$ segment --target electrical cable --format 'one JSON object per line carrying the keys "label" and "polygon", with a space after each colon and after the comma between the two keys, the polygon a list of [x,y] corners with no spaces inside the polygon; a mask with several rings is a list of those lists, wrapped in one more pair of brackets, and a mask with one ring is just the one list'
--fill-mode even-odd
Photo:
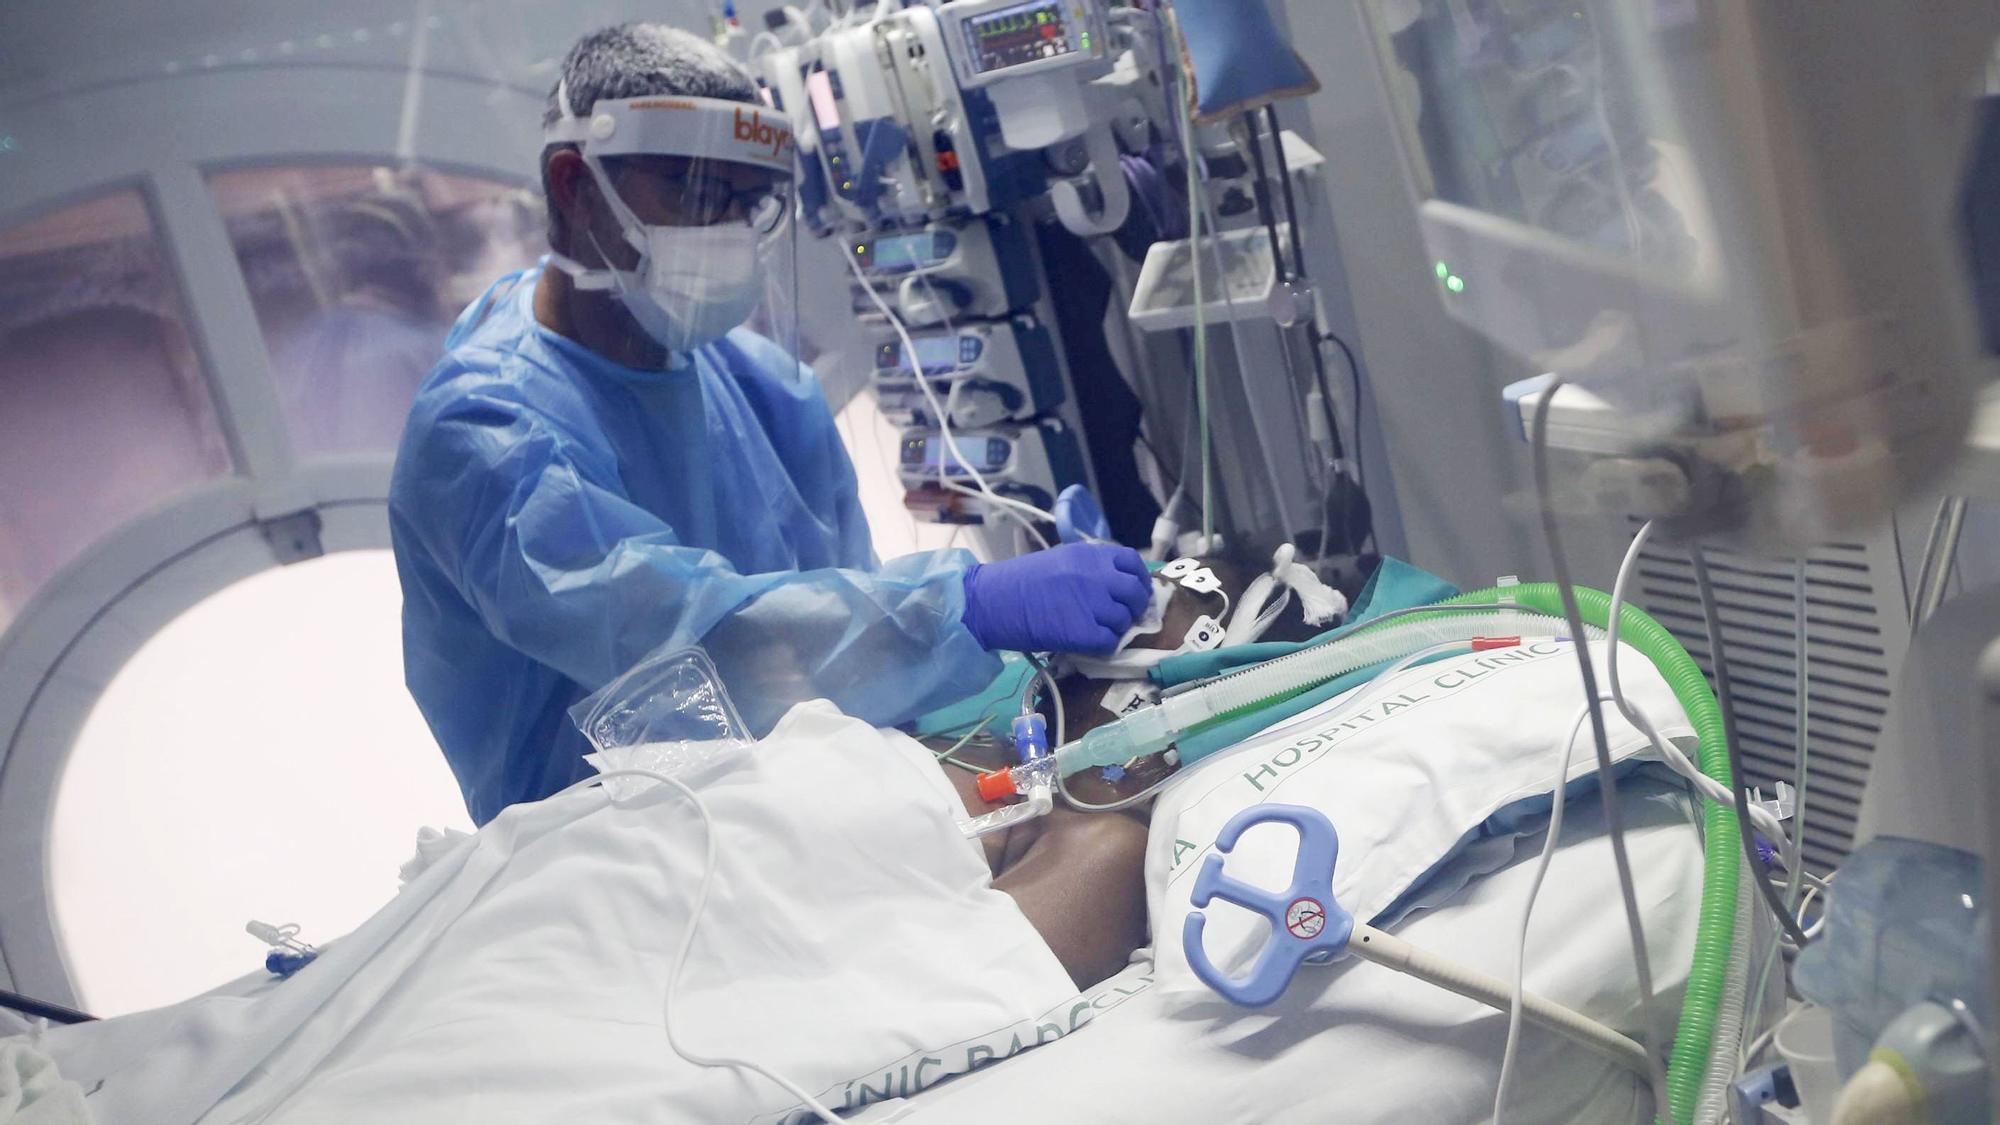
{"label": "electrical cable", "polygon": [[1291,183],[1289,169],[1285,161],[1282,138],[1282,128],[1273,102],[1267,102],[1264,107],[1285,204],[1294,263],[1294,275],[1302,280],[1307,276],[1304,258],[1302,236],[1298,219],[1298,210]]}
{"label": "electrical cable", "polygon": [[[1356,356],[1344,338],[1330,330],[1322,328],[1316,345],[1329,341],[1341,349],[1350,374],[1353,409],[1351,425],[1353,433],[1352,459],[1356,470],[1357,484],[1365,495],[1367,487],[1363,439],[1361,429],[1363,391],[1360,368]],[[1369,538],[1373,539],[1373,529],[1371,525]],[[1327,393],[1323,385],[1322,394]]]}
{"label": "electrical cable", "polygon": [[982,498],[996,505],[996,511],[1012,516],[1045,548],[1049,546],[1045,536],[1024,517],[1023,511],[1051,524],[1055,521],[1053,515],[1031,504],[998,494],[958,445],[945,412],[927,378],[922,377],[916,359],[918,352],[905,325],[867,279],[848,239],[839,239],[843,253],[858,284],[895,331],[903,348],[919,371],[915,383],[938,420],[940,432],[949,455],[978,485],[977,492],[944,478],[944,469],[940,467],[940,481],[947,490]]}
{"label": "electrical cable", "polygon": [[1801,551],[1796,562],[1794,578],[1795,626],[1795,745],[1793,841],[1786,858],[1790,874],[1785,900],[1791,910],[1799,909],[1800,878],[1805,876],[1803,854],[1806,832],[1806,805],[1809,776],[1809,713],[1810,709],[1808,591],[1807,554]]}
{"label": "electrical cable", "polygon": [[990,711],[977,724],[950,747],[936,754],[936,759],[939,764],[953,766],[973,772],[981,773],[988,772],[980,767],[956,760],[955,756],[976,737],[985,731],[997,716],[997,711]]}
{"label": "electrical cable", "polygon": [[[1361,428],[1362,392],[1358,361],[1346,340],[1320,325],[1318,300],[1315,292],[1313,308],[1308,311],[1305,322],[1313,371],[1330,435],[1332,457],[1334,462],[1322,502],[1322,554],[1326,553],[1327,522],[1331,516],[1324,511],[1350,452],[1344,444],[1324,359],[1324,345],[1329,339],[1342,349],[1349,370],[1353,397],[1352,456],[1355,467],[1354,484],[1364,505],[1367,501],[1367,484],[1361,449],[1363,440]],[[1310,283],[1304,256],[1301,218],[1284,152],[1283,133],[1274,105],[1267,104],[1264,109],[1276,162],[1277,178],[1284,202],[1292,257],[1291,276],[1310,291]],[[1260,211],[1268,225],[1275,255],[1277,234],[1275,220],[1262,206],[1268,202],[1268,180],[1253,118],[1249,127],[1250,145],[1260,182]],[[1358,552],[1377,539],[1372,517],[1364,525],[1364,536],[1353,545]],[[1278,279],[1283,282],[1285,274],[1281,266]]]}
{"label": "electrical cable", "polygon": [[1036,657],[1027,657],[1037,674],[1048,687],[1048,698],[1056,709],[1056,741],[1049,744],[1053,747],[1060,747],[1068,730],[1068,723],[1062,714],[1062,689],[1056,688],[1056,677],[1048,670],[1048,666]]}
{"label": "electrical cable", "polygon": [[[1281,126],[1274,105],[1267,102],[1264,109],[1274,155],[1277,178],[1285,205],[1288,232],[1292,255],[1291,277],[1302,283],[1309,283],[1303,248],[1302,227],[1289,171],[1284,155]],[[1336,461],[1344,461],[1346,457],[1333,407],[1322,352],[1317,343],[1320,333],[1316,313],[1309,310],[1305,322],[1313,346],[1310,350],[1316,378],[1328,416]],[[1250,129],[1253,154],[1261,152],[1254,121]],[[1257,162],[1260,179],[1266,179],[1260,155]],[[1271,230],[1275,237],[1276,230],[1274,222]]]}
{"label": "electrical cable", "polygon": [[[1220,221],[1212,202],[1205,193],[1199,198],[1210,236],[1206,243],[1207,251],[1219,280],[1220,298],[1225,307],[1232,349],[1240,373],[1246,374],[1254,370],[1246,350],[1243,327],[1252,317],[1238,317],[1237,311],[1238,300],[1228,280],[1228,270],[1221,252]],[[1272,457],[1271,442],[1259,441],[1257,446],[1272,484],[1271,495],[1288,539],[1294,533],[1295,525],[1288,507],[1279,467]],[[1280,355],[1286,370],[1286,383],[1296,391],[1297,381],[1294,361],[1283,337],[1279,331]],[[1288,416],[1296,427],[1297,439],[1302,446],[1308,443],[1308,432],[1297,411]],[[1199,239],[1190,243],[1190,254],[1199,254]]]}
{"label": "electrical cable", "polygon": [[1516,951],[1514,986],[1508,1016],[1508,1028],[1494,1104],[1493,1119],[1496,1125],[1502,1121],[1503,1108],[1510,1087],[1522,1021],[1522,1012],[1525,990],[1525,966],[1530,925],[1534,906],[1544,882],[1563,824],[1570,765],[1578,736],[1588,716],[1588,702],[1579,706],[1564,744],[1563,753],[1552,791],[1552,804],[1545,839],[1522,911]]}
{"label": "electrical cable", "polygon": [[[1678,746],[1663,737],[1649,716],[1625,697],[1621,679],[1618,641],[1628,590],[1644,548],[1654,530],[1654,524],[1649,521],[1640,527],[1621,562],[1612,592],[1608,620],[1607,678],[1613,701],[1627,721],[1645,735],[1657,755],[1675,772],[1692,784],[1702,795],[1726,808],[1733,805],[1734,798],[1729,788],[1700,770]],[[1782,822],[1760,804],[1751,809],[1754,826],[1769,839],[1790,846]]]}
{"label": "electrical cable", "polygon": [[1805,911],[1815,897],[1827,889],[1823,883],[1808,888],[1800,901],[1797,921],[1804,927],[1803,932],[1809,939],[1816,939],[1826,923],[1826,914],[1823,907],[1820,916],[1809,925],[1805,925]]}
{"label": "electrical cable", "polygon": [[1772,1041],[1778,1028],[1773,1026],[1762,1033],[1748,1044],[1744,1054],[1746,1067],[1753,1063],[1759,1055]]}
{"label": "electrical cable", "polygon": [[[1196,408],[1200,440],[1202,541],[1204,552],[1213,547],[1213,490],[1207,386],[1207,335],[1200,255],[1196,245],[1200,237],[1201,187],[1197,148],[1185,89],[1173,93],[1177,104],[1186,166],[1186,185],[1189,198],[1189,254],[1193,289]],[[1175,20],[1174,32],[1178,36],[1178,26]],[[1226,277],[1220,280],[1226,289]]]}
{"label": "electrical cable", "polygon": [[1549,546],[1554,580],[1572,639],[1589,712],[1600,781],[1599,790],[1628,926],[1639,989],[1640,1012],[1656,1111],[1665,1125],[1675,1125],[1661,1055],[1652,1042],[1658,1031],[1653,1021],[1655,991],[1628,851],[1605,723],[1593,665],[1572,578],[1552,502],[1553,494],[1549,467],[1547,431],[1551,405],[1565,378],[1557,374],[1550,382],[1535,411],[1531,437],[1533,472],[1542,527]]}
{"label": "electrical cable", "polygon": [[1169,493],[1181,487],[1177,471],[1170,474],[1166,458],[1141,429],[1135,436],[1138,443],[1146,450]]}
{"label": "electrical cable", "polygon": [[670,970],[663,1010],[663,1027],[670,1048],[685,1061],[700,1067],[750,1070],[770,1080],[829,1125],[841,1125],[842,1118],[797,1083],[751,1060],[729,1056],[700,1054],[687,1048],[675,1031],[674,1016],[677,1005],[673,1002],[704,916],[718,865],[716,835],[707,805],[693,789],[678,779],[655,771],[638,768],[612,769],[575,783],[556,794],[557,798],[613,778],[626,777],[646,778],[674,789],[694,808],[704,834],[703,871],[694,900],[690,920]]}
{"label": "electrical cable", "polygon": [[[1719,611],[1703,549],[1698,542],[1690,550],[1694,576],[1710,651],[1715,690],[1723,724],[1733,781],[1734,804],[1745,855],[1754,873],[1762,871],[1763,865],[1757,851],[1744,776],[1741,747],[1738,741],[1733,708],[1733,698],[1724,650]],[[1782,903],[1768,880],[1758,876],[1754,881],[1767,906],[1778,920],[1788,938],[1802,949],[1809,940]]]}
{"label": "electrical cable", "polygon": [[[907,353],[915,381],[925,395],[926,402],[939,416],[939,432],[953,439],[948,444],[952,453],[957,456],[956,436],[951,434],[951,417],[956,409],[958,395],[965,385],[964,379],[954,378],[941,406],[918,356],[912,351]],[[941,328],[946,337],[957,338],[957,327],[950,312],[950,303],[943,298],[934,284],[929,270],[919,270],[913,276],[942,317]],[[972,496],[972,491],[949,479],[945,465],[941,461],[936,482],[945,490]],[[1016,516],[1017,531],[1025,531],[1042,550],[1051,545],[1038,528]],[[899,331],[899,339],[907,348],[911,339],[899,317],[890,312],[882,301],[876,300],[877,307],[892,317]],[[1042,520],[1053,522],[1053,515],[1027,504]],[[981,478],[981,491],[989,498],[999,498]],[[1021,544],[1017,536],[1015,547],[1019,553],[1027,553],[1031,548]]]}
{"label": "electrical cable", "polygon": [[[1789,912],[1800,917],[1811,896],[1802,897],[1793,877],[1809,881],[1817,881],[1803,867],[1806,786],[1809,777],[1808,756],[1809,704],[1809,648],[1806,587],[1807,579],[1807,557],[1803,552],[1799,557],[1794,577],[1795,585],[1796,683],[1795,736],[1797,741],[1795,765],[1795,809],[1792,846],[1787,850],[1788,873],[1785,900]],[[1771,972],[1776,968],[1783,948],[1783,930],[1774,930],[1755,976],[1749,1002],[1751,1006],[1745,1026],[1753,1029],[1762,1022]],[[1739,1057],[1739,1069],[1747,1067],[1752,1060],[1747,1052]],[[1812,931],[1801,929],[1811,938]]]}
{"label": "electrical cable", "polygon": [[[950,479],[947,464],[941,458],[937,474],[937,484],[944,490],[962,495],[982,495],[986,498],[1019,504],[1023,502],[1000,497],[962,455],[953,432],[951,419],[963,381],[954,378],[942,404],[938,400],[904,323],[860,274],[857,258],[843,240],[842,248],[863,287],[879,311],[890,320],[909,363],[913,379],[937,419],[940,433],[946,442],[948,454],[970,473],[981,487],[975,492]],[[945,334],[955,337],[957,330],[949,311],[949,303],[941,297],[927,270],[919,270],[914,276],[935,308],[943,314],[942,327]],[[1049,542],[1036,527],[1020,517],[1018,510],[1004,506],[1000,513],[1013,519],[1019,531],[1024,531],[1043,549],[1049,548]],[[1053,516],[1030,505],[1030,509],[1042,519],[1053,523]],[[1016,537],[1015,548],[1022,554],[1028,550]]]}
{"label": "electrical cable", "polygon": [[1257,178],[1255,201],[1260,220],[1266,229],[1276,281],[1281,284],[1288,280],[1286,261],[1280,242],[1271,186],[1261,143],[1258,137],[1255,110],[1245,111],[1239,121],[1245,131],[1243,146],[1248,149]]}
{"label": "electrical cable", "polygon": [[[1784,900],[1788,912],[1801,919],[1811,893],[1801,897],[1800,880],[1819,882],[1804,870],[1803,853],[1805,839],[1806,789],[1809,776],[1809,629],[1807,617],[1808,556],[1803,551],[1797,559],[1794,577],[1795,625],[1795,736],[1794,803],[1793,842],[1786,852],[1787,878]],[[1775,932],[1755,979],[1755,990],[1751,993],[1752,1017],[1745,1025],[1753,1028],[1762,1020],[1770,972],[1776,967],[1782,948],[1781,932]],[[1815,936],[1813,930],[1801,928],[1808,938]],[[1738,1066],[1747,1066],[1749,1059],[1743,1058]]]}
{"label": "electrical cable", "polygon": [[[1281,246],[1272,188],[1254,111],[1246,111],[1241,120],[1245,130],[1243,146],[1248,149],[1258,181],[1255,194],[1259,217],[1265,227],[1277,283],[1283,285],[1293,278],[1304,279],[1304,264],[1296,217],[1292,210],[1289,176],[1282,162],[1282,144],[1274,133],[1273,142],[1279,153],[1279,179],[1283,181],[1294,259],[1289,270]],[[1331,441],[1331,455],[1336,464],[1345,459],[1345,450],[1317,339],[1317,328],[1309,318],[1309,334],[1313,339],[1312,351],[1315,363],[1315,376]],[[1290,354],[1284,329],[1273,322],[1279,333],[1281,347],[1288,358]]]}
{"label": "electrical cable", "polygon": [[44,1019],[54,1023],[70,1025],[97,1021],[97,1017],[60,1005],[26,996],[6,989],[0,989],[0,1007],[12,1010],[34,1019]]}

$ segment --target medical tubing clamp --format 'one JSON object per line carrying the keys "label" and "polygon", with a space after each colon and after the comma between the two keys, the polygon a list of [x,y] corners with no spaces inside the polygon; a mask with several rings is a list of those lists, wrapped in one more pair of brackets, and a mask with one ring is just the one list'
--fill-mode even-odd
{"label": "medical tubing clamp", "polygon": [[[1064,775],[1169,749],[1180,737],[1294,698],[1339,676],[1379,666],[1429,643],[1551,629],[1549,619],[1562,615],[1561,597],[1554,583],[1514,583],[1466,593],[1439,603],[1435,614],[1419,613],[1357,628],[1331,640],[1217,678],[1093,731],[1055,751],[1053,771]],[[1710,799],[1704,802],[1704,875],[1696,945],[1668,1067],[1668,1094],[1675,1121],[1689,1121],[1707,1078],[1736,935],[1740,837],[1733,811]],[[1697,732],[1699,769],[1726,788],[1734,784],[1720,708],[1700,668],[1666,628],[1629,602],[1621,608],[1620,639],[1652,661]],[[1573,588],[1586,627],[1597,637],[1609,626],[1610,596],[1600,590]],[[1044,759],[1011,770],[1018,790],[1031,796],[1016,819],[1033,817],[1026,804],[1039,804],[1040,780],[1053,769]],[[1490,605],[1491,613],[1465,608]]]}
{"label": "medical tubing clamp", "polygon": [[[1359,923],[1333,899],[1332,878],[1338,851],[1338,835],[1332,822],[1316,808],[1272,803],[1244,808],[1225,824],[1195,877],[1182,935],[1183,951],[1192,970],[1205,985],[1240,1006],[1262,1007],[1279,999],[1302,964],[1323,964],[1349,953],[1505,1012],[1513,997],[1509,983],[1424,951],[1371,926]],[[1246,830],[1261,823],[1285,823],[1297,830],[1299,842],[1290,886],[1276,893],[1224,875],[1225,858]],[[1264,916],[1271,923],[1265,946],[1246,978],[1231,979],[1211,962],[1203,944],[1206,916],[1202,911],[1218,898]],[[1539,996],[1522,994],[1523,1017],[1643,1075],[1650,1069],[1645,1049],[1635,1041],[1571,1009]]]}

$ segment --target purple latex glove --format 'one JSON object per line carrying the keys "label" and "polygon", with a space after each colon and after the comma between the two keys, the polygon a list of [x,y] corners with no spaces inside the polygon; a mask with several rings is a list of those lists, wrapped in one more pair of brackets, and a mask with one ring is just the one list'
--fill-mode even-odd
{"label": "purple latex glove", "polygon": [[1107,655],[1151,602],[1152,582],[1142,557],[1132,548],[1109,544],[1075,543],[993,563],[977,564],[966,571],[964,623],[984,649]]}

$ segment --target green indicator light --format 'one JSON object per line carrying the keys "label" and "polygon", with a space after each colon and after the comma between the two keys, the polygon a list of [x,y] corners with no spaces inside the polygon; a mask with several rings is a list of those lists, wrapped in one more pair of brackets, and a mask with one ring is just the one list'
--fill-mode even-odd
{"label": "green indicator light", "polygon": [[1443,260],[1436,263],[1435,269],[1437,277],[1441,280],[1447,279],[1450,275],[1450,271],[1448,266]]}
{"label": "green indicator light", "polygon": [[1463,292],[1466,286],[1462,278],[1455,276],[1449,276],[1446,281],[1446,286],[1448,290],[1454,293],[1458,293]]}
{"label": "green indicator light", "polygon": [[1087,52],[1090,48],[1090,38],[1089,33],[1085,32],[1080,34],[1080,47]]}

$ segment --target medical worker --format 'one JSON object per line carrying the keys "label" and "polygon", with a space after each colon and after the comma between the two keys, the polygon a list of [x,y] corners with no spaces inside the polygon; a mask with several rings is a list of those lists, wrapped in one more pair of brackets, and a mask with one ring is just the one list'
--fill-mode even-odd
{"label": "medical worker", "polygon": [[994,650],[1109,651],[1146,605],[1151,590],[1141,558],[1127,548],[1079,544],[979,566],[966,551],[932,552],[876,563],[851,466],[816,378],[774,342],[740,326],[762,299],[761,247],[786,220],[792,155],[784,121],[762,106],[751,78],[716,47],[672,28],[634,23],[585,36],[567,55],[546,113],[542,165],[553,251],[540,266],[501,280],[457,320],[443,359],[418,393],[398,455],[390,497],[391,536],[403,588],[406,679],[480,824],[511,804],[545,797],[589,772],[569,708],[655,650],[700,644],[715,661],[747,721],[762,730],[798,699],[821,697],[874,724],[894,725],[984,687],[1001,669]]}

